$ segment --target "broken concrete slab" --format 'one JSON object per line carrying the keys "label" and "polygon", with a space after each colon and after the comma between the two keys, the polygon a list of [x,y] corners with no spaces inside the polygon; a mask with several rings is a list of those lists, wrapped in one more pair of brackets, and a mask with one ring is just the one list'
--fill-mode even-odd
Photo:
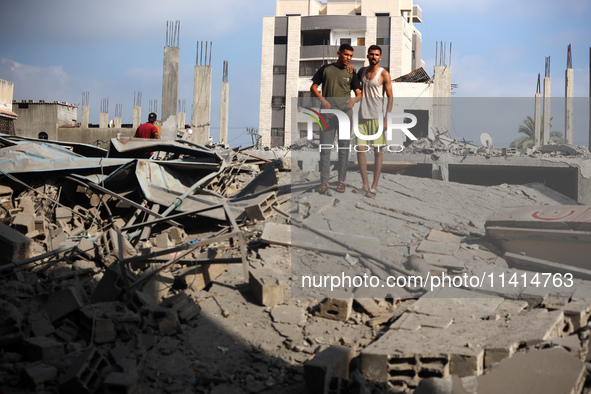
{"label": "broken concrete slab", "polygon": [[497,246],[503,250],[517,255],[522,254],[532,257],[582,268],[587,268],[588,258],[591,253],[591,206],[551,206],[541,207],[525,207],[505,209],[491,216],[485,224],[487,237]]}
{"label": "broken concrete slab", "polygon": [[433,241],[427,239],[422,241],[419,245],[416,250],[417,253],[428,253],[444,255],[452,256],[458,251],[460,246],[459,243],[449,243]]}
{"label": "broken concrete slab", "polygon": [[541,394],[578,393],[582,391],[586,369],[584,363],[571,355],[563,349],[559,348],[535,350],[524,353],[519,353],[510,358],[503,361],[488,373],[477,378],[479,394],[493,394],[501,393],[510,394],[537,393]]}
{"label": "broken concrete slab", "polygon": [[287,305],[283,306],[279,306],[272,309],[270,313],[272,318],[274,322],[278,323],[295,324],[293,325],[303,326],[306,321],[306,317],[303,310],[295,306]]}
{"label": "broken concrete slab", "polygon": [[0,223],[0,247],[3,252],[0,256],[0,265],[4,265],[29,259],[32,255],[34,241],[20,232],[12,228],[7,226],[3,223]]}

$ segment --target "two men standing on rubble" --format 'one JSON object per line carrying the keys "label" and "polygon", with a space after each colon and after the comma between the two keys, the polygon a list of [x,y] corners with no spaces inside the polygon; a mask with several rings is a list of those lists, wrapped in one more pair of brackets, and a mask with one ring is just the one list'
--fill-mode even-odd
{"label": "two men standing on rubble", "polygon": [[[387,127],[387,115],[392,109],[392,99],[393,95],[390,74],[378,64],[381,59],[381,48],[375,44],[368,48],[368,56],[369,66],[361,68],[357,74],[350,64],[353,56],[353,48],[348,44],[342,44],[337,53],[338,59],[335,63],[322,66],[316,73],[312,79],[311,93],[320,100],[322,109],[340,109],[351,119],[353,105],[359,101],[363,91],[363,98],[361,104],[359,127],[360,133],[369,137],[373,136],[379,132],[381,117],[383,113],[383,102],[384,92],[388,99],[388,107],[385,113],[382,126],[385,132]],[[383,131],[380,137],[364,139],[357,138],[358,158],[363,185],[363,191],[354,187],[353,192],[359,193],[363,192],[366,197],[375,197],[383,160],[383,149],[387,144]],[[336,191],[342,193],[346,191],[345,180],[348,162],[350,139],[338,139],[338,182]],[[330,172],[330,150],[320,149],[320,169],[321,185],[315,190],[322,194],[327,193],[329,186],[328,180]],[[336,116],[326,114],[327,130],[320,130],[320,144],[332,144],[338,131],[338,120]],[[369,185],[365,152],[370,146],[374,148],[375,158],[374,178],[371,188]],[[322,95],[317,89],[322,84]],[[355,92],[355,98],[351,97],[351,91]]]}

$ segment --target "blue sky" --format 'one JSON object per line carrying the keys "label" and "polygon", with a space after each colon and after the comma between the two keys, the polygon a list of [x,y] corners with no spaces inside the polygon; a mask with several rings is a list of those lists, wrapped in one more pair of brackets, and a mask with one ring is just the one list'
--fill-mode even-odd
{"label": "blue sky", "polygon": [[[230,102],[230,141],[232,145],[247,145],[251,139],[243,133],[247,127],[258,127],[262,25],[262,17],[275,15],[275,0],[218,0],[211,2],[188,0],[173,0],[169,2],[146,0],[92,2],[77,0],[8,0],[3,3],[3,15],[7,16],[0,25],[0,34],[4,39],[0,47],[0,78],[15,83],[14,98],[80,103],[83,91],[90,91],[90,120],[97,124],[101,99],[109,97],[110,113],[114,116],[115,104],[123,104],[123,123],[131,123],[134,91],[142,91],[142,117],[147,118],[149,100],[156,99],[161,106],[162,60],[167,21],[180,21],[181,65],[179,99],[186,100],[186,112],[189,120],[193,91],[193,70],[197,41],[213,41],[212,135],[217,139],[219,120],[219,94],[223,60],[229,60]],[[589,47],[591,43],[591,1],[575,0],[562,4],[548,0],[523,0],[518,2],[506,0],[417,0],[423,11],[423,23],[417,25],[423,37],[422,55],[428,73],[432,75],[436,41],[452,42],[452,82],[459,85],[454,94],[458,97],[532,97],[535,91],[538,72],[544,75],[545,56],[551,56],[552,96],[563,97],[567,45],[572,43],[575,74],[575,97],[589,97]],[[510,141],[516,137],[516,127],[499,137],[500,141]],[[575,131],[575,143],[587,144],[587,135]]]}

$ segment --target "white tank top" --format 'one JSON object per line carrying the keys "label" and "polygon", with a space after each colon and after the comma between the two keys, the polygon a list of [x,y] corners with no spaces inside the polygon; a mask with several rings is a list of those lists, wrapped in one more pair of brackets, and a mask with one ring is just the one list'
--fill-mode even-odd
{"label": "white tank top", "polygon": [[361,109],[360,114],[362,119],[378,119],[383,111],[383,86],[379,81],[383,68],[380,67],[375,76],[370,80],[367,79],[366,75],[369,69],[364,70],[362,77],[362,92]]}

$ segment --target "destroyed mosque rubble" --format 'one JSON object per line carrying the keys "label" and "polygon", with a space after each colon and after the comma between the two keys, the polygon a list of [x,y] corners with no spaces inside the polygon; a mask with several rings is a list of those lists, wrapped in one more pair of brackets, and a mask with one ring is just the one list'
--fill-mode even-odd
{"label": "destroyed mosque rubble", "polygon": [[[373,200],[353,193],[320,196],[312,191],[318,182],[317,172],[299,170],[296,159],[266,159],[248,150],[214,150],[184,141],[166,142],[124,138],[112,140],[109,151],[77,144],[58,144],[3,136],[0,140],[0,296],[0,391],[8,393],[303,393],[501,393],[588,393],[591,386],[588,378],[591,304],[590,208],[540,184],[480,186],[386,173]],[[318,279],[326,276],[424,278],[423,285],[400,284],[390,287],[306,286],[303,277]],[[464,280],[460,286],[433,286],[433,277]],[[350,172],[348,186],[360,184],[359,174]],[[476,286],[464,278],[485,278]],[[534,286],[536,272],[539,281],[550,280],[543,286]],[[141,158],[149,151],[154,159]]]}

